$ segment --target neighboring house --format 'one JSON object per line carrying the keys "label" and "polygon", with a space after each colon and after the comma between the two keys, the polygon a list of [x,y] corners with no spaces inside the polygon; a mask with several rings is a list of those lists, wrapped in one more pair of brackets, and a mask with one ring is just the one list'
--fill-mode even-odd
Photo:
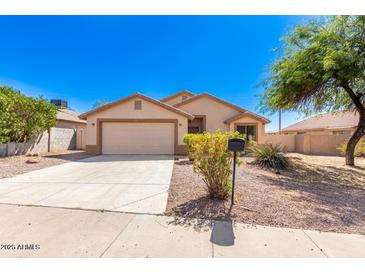
{"label": "neighboring house", "polygon": [[32,153],[41,153],[81,149],[85,149],[86,141],[86,121],[79,118],[80,113],[71,110],[67,108],[67,102],[62,100],[51,100],[51,102],[57,106],[57,121],[56,125],[43,133],[36,136],[28,142],[24,143],[17,143],[13,142],[5,144],[0,144],[0,156],[22,155]]}
{"label": "neighboring house", "polygon": [[359,114],[352,112],[346,112],[342,113],[328,113],[315,116],[289,126],[281,130],[281,134],[277,132],[275,133],[267,133],[265,137],[265,142],[279,145],[284,148],[285,151],[317,155],[339,155],[339,146],[346,143],[356,129],[359,119]]}
{"label": "neighboring house", "polygon": [[322,135],[352,135],[356,128],[358,124],[359,120],[359,116],[357,112],[345,112],[343,113],[328,113],[317,115],[294,124],[282,129],[282,133],[287,134],[299,134]]}
{"label": "neighboring house", "polygon": [[80,113],[71,110],[67,108],[58,108],[57,113],[57,122],[55,127],[51,128],[50,132],[51,138],[50,146],[50,151],[55,150],[66,150],[85,149],[86,145],[86,121],[79,118]]}
{"label": "neighboring house", "polygon": [[207,93],[196,95],[187,91],[182,91],[157,101],[140,93],[136,93],[116,101],[92,110],[79,116],[81,118],[87,120],[87,131],[86,152],[96,154],[185,154],[183,137],[185,133],[214,132],[219,128],[222,132],[235,131],[246,133],[249,139],[262,142],[266,124],[270,122],[269,120]]}

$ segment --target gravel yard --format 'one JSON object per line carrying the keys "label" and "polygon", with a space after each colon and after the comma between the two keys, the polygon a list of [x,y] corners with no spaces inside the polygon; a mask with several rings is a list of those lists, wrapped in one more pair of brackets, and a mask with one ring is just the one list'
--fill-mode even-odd
{"label": "gravel yard", "polygon": [[[43,154],[39,156],[25,156],[25,155],[6,157],[0,157],[0,178],[13,177],[13,176],[31,171],[48,167],[72,161],[76,161],[91,156],[87,155],[85,151],[70,150],[60,153],[53,153]],[[34,163],[26,163],[30,161]]]}
{"label": "gravel yard", "polygon": [[[365,234],[365,158],[357,158],[357,167],[352,168],[344,165],[344,158],[340,157],[310,156],[292,153],[288,155],[296,165],[293,169],[276,174],[272,171],[262,169],[250,163],[253,159],[248,158],[242,158],[245,163],[238,167],[236,182],[236,203],[231,212],[231,218],[239,222],[272,226],[308,229],[315,230]],[[175,162],[168,202],[167,214],[176,216],[182,223],[192,217],[211,219],[228,218],[230,201],[224,202],[207,198],[203,180],[193,170],[192,164],[186,160],[180,160]]]}

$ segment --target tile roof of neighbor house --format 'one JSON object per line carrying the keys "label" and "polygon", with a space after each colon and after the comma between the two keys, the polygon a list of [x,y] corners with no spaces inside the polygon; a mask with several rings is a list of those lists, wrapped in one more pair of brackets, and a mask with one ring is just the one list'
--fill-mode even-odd
{"label": "tile roof of neighbor house", "polygon": [[62,108],[57,110],[57,120],[72,122],[80,123],[85,124],[86,122],[86,121],[79,118],[80,113],[78,112],[73,111],[68,109],[62,109]]}
{"label": "tile roof of neighbor house", "polygon": [[328,113],[317,115],[294,124],[283,129],[282,130],[283,132],[288,131],[296,131],[311,130],[332,129],[336,129],[353,128],[357,126],[359,120],[359,116],[357,112],[345,112],[343,113]]}
{"label": "tile roof of neighbor house", "polygon": [[111,107],[120,103],[126,102],[127,101],[135,97],[137,97],[159,106],[176,113],[186,117],[189,119],[193,119],[194,117],[193,115],[170,105],[159,101],[147,96],[140,93],[135,93],[108,104],[106,104],[97,108],[91,110],[80,115],[78,116],[82,119],[85,119],[89,115]]}
{"label": "tile roof of neighbor house", "polygon": [[195,96],[196,95],[191,92],[187,90],[182,90],[178,92],[164,98],[160,99],[161,102],[164,102],[174,98],[178,96],[183,95]]}

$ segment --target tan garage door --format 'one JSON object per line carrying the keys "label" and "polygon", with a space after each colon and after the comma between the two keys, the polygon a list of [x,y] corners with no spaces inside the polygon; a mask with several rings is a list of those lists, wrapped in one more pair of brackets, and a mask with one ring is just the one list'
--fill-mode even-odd
{"label": "tan garage door", "polygon": [[105,154],[174,154],[174,123],[131,123],[125,122],[117,123],[103,122],[102,127],[102,153]]}

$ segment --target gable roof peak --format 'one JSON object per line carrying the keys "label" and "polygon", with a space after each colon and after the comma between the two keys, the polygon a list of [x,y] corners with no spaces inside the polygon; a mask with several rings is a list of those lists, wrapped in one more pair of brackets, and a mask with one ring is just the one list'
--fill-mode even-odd
{"label": "gable roof peak", "polygon": [[172,94],[173,95],[170,95],[159,100],[162,102],[164,102],[174,98],[180,95],[186,94],[192,96],[196,96],[195,94],[185,89]]}
{"label": "gable roof peak", "polygon": [[245,111],[226,120],[225,121],[226,124],[229,124],[241,118],[246,116],[250,116],[255,118],[261,121],[265,124],[267,124],[271,122],[270,120],[265,117],[254,113],[249,111]]}
{"label": "gable roof peak", "polygon": [[133,98],[137,97],[164,108],[176,113],[177,113],[186,117],[189,119],[193,119],[194,116],[191,114],[168,104],[162,102],[154,99],[139,92],[135,92],[135,93],[112,102],[99,107],[91,110],[80,115],[79,118],[82,119],[86,119],[87,116],[93,113],[95,113],[104,110],[113,106],[127,101]]}
{"label": "gable roof peak", "polygon": [[240,112],[244,112],[248,111],[242,108],[237,105],[230,103],[218,97],[207,92],[203,92],[200,94],[189,98],[184,101],[178,103],[173,106],[175,107],[179,107],[183,105],[187,104],[196,100],[203,97],[208,97],[216,101],[234,109]]}

